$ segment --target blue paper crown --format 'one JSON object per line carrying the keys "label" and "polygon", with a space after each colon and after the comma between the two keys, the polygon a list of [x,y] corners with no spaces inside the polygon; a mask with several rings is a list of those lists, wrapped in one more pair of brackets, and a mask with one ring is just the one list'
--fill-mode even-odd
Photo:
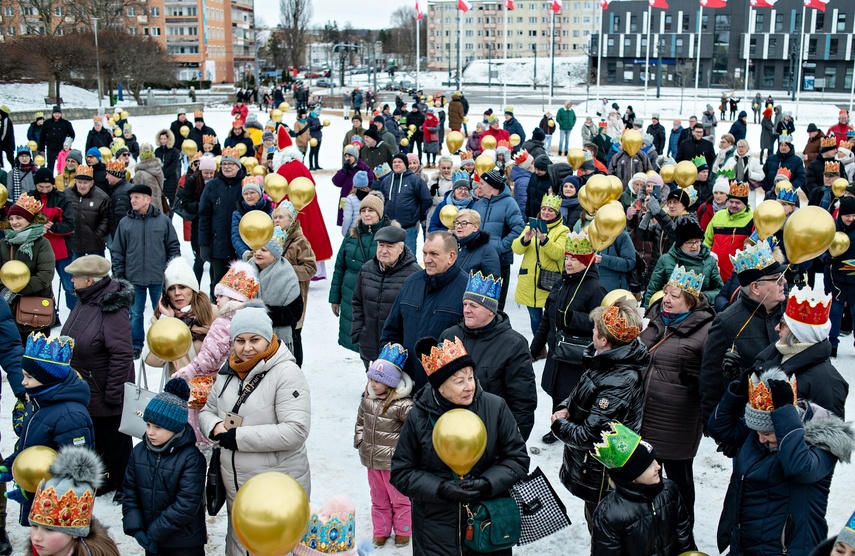
{"label": "blue paper crown", "polygon": [[276,226],[274,229],[272,239],[275,239],[278,243],[284,247],[287,240],[288,235],[286,231],[282,230],[280,227]]}
{"label": "blue paper crown", "polygon": [[391,168],[388,163],[384,163],[376,166],[373,171],[374,171],[375,176],[379,178],[391,172]]}
{"label": "blue paper crown", "polygon": [[[778,246],[779,242],[778,238],[774,235],[770,235],[765,241],[769,246],[770,250],[774,250]],[[758,232],[755,230],[749,237],[749,241],[755,244],[760,242]]]}
{"label": "blue paper crown", "polygon": [[751,269],[758,270],[762,270],[772,265],[776,262],[772,254],[772,250],[768,242],[762,241],[754,245],[747,247],[743,250],[737,250],[735,256],[730,256],[734,271],[738,274]]}
{"label": "blue paper crown", "polygon": [[460,170],[459,170],[453,174],[452,178],[452,182],[456,182],[459,180],[464,180],[468,182],[470,181],[471,177],[467,172]]}
{"label": "blue paper crown", "polygon": [[317,512],[313,512],[310,518],[306,532],[302,540],[301,544],[321,554],[331,554],[348,552],[355,549],[355,518],[353,512],[349,512],[343,519],[335,514],[324,521]]}
{"label": "blue paper crown", "polygon": [[59,376],[68,370],[64,369],[69,366],[72,358],[74,343],[73,337],[63,336],[47,338],[43,333],[32,333],[28,336],[25,348],[24,357],[35,361],[52,375]]}
{"label": "blue paper crown", "polygon": [[402,345],[395,343],[387,343],[381,350],[376,360],[382,360],[387,361],[393,365],[399,370],[403,370],[408,356],[408,351]]}
{"label": "blue paper crown", "polygon": [[795,205],[798,201],[798,195],[795,189],[782,189],[778,191],[777,200],[781,201],[786,203]]}
{"label": "blue paper crown", "polygon": [[16,147],[16,156],[23,153],[32,155],[32,153],[29,147],[25,145],[21,145],[21,146]]}
{"label": "blue paper crown", "polygon": [[470,273],[466,289],[466,293],[468,293],[498,301],[500,297],[502,282],[502,278],[496,278],[492,275],[484,276],[480,271],[476,274]]}
{"label": "blue paper crown", "polygon": [[672,285],[683,291],[691,294],[696,297],[700,296],[704,279],[704,275],[687,269],[683,266],[676,266],[672,272],[667,285]]}

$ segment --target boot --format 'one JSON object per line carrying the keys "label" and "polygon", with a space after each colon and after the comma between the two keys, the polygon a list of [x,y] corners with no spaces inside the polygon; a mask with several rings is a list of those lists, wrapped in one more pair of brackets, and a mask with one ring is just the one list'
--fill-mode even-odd
{"label": "boot", "polygon": [[12,554],[13,548],[8,538],[7,533],[5,527],[0,528],[0,556],[8,556]]}
{"label": "boot", "polygon": [[373,543],[374,547],[378,548],[383,547],[386,543],[388,539],[388,537],[373,537]]}
{"label": "boot", "polygon": [[410,541],[410,536],[395,535],[395,546],[399,548],[404,547],[408,545]]}

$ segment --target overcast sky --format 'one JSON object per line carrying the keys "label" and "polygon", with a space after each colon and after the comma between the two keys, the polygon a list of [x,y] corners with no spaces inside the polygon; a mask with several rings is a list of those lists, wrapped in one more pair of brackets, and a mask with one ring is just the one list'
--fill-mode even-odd
{"label": "overcast sky", "polygon": [[[388,27],[391,13],[400,6],[409,5],[415,6],[415,0],[312,0],[313,8],[313,15],[312,24],[319,27],[328,21],[337,21],[340,29],[349,21],[354,28],[382,29]],[[279,0],[255,0],[256,17],[261,18],[266,26],[276,26],[279,22]],[[422,12],[426,10],[427,0],[422,0]]]}

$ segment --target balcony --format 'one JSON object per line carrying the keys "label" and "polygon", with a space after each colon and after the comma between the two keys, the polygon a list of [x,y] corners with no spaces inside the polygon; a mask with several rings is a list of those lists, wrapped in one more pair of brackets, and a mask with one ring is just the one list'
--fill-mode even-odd
{"label": "balcony", "polygon": [[137,17],[137,23],[143,25],[148,24],[148,16],[146,15],[140,15],[138,16]]}
{"label": "balcony", "polygon": [[167,24],[171,25],[182,24],[196,24],[200,21],[197,17],[193,16],[166,16],[165,20]]}

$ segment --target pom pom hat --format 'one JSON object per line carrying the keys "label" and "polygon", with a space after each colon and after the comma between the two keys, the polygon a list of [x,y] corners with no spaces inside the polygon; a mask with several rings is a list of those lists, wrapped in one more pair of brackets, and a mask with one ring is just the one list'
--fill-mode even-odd
{"label": "pom pom hat", "polygon": [[245,302],[256,297],[260,287],[255,267],[243,261],[234,261],[226,274],[215,287],[215,295],[219,296],[223,295],[238,301]]}
{"label": "pom pom hat", "polygon": [[146,423],[150,423],[175,433],[181,432],[187,423],[188,417],[187,402],[190,396],[190,388],[187,382],[181,378],[172,378],[166,384],[163,391],[150,401],[144,410],[143,419]]}
{"label": "pom pom hat", "polygon": [[183,257],[176,257],[169,262],[164,273],[164,291],[168,291],[170,287],[177,285],[186,286],[198,294],[200,286],[191,266]]}

